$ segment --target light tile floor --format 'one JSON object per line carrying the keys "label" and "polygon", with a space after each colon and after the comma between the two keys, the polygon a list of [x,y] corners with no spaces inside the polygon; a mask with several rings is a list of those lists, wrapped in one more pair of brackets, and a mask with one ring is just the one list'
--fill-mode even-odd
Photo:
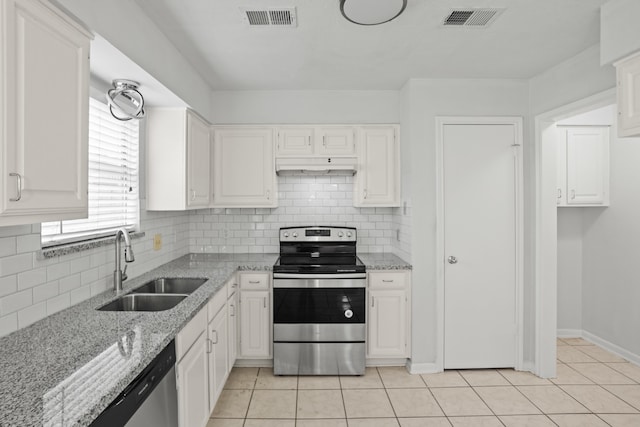
{"label": "light tile floor", "polygon": [[507,369],[450,371],[438,374],[411,375],[402,367],[367,368],[363,377],[275,377],[269,368],[234,368],[229,378],[207,427],[461,427],[542,427],[549,426],[572,427],[640,427],[640,368],[582,339],[558,339],[558,376],[552,380],[541,379],[531,374]]}

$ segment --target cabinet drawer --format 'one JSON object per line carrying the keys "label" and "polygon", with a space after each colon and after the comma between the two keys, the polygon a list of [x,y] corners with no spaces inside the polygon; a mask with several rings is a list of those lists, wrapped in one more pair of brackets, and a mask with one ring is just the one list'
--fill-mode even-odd
{"label": "cabinet drawer", "polygon": [[406,285],[406,274],[403,272],[387,272],[381,273],[369,272],[369,289],[404,289]]}
{"label": "cabinet drawer", "polygon": [[244,273],[240,275],[240,286],[242,290],[269,290],[269,275],[264,273]]}
{"label": "cabinet drawer", "polygon": [[208,324],[207,311],[206,307],[201,310],[196,315],[176,336],[176,360],[179,361],[186,354],[189,349],[203,332],[205,332]]}
{"label": "cabinet drawer", "polygon": [[225,284],[224,287],[219,290],[209,301],[207,305],[208,313],[208,317],[209,321],[213,319],[220,310],[226,303],[227,299],[227,292],[228,284]]}

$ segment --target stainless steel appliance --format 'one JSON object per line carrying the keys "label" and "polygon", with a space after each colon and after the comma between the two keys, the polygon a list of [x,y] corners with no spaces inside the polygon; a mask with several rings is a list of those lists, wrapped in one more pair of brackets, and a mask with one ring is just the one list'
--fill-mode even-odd
{"label": "stainless steel appliance", "polygon": [[289,227],[280,229],[280,257],[273,269],[273,331],[274,375],[363,375],[365,367],[365,344],[366,274],[365,267],[356,256],[356,229],[348,227],[311,226],[307,227]]}
{"label": "stainless steel appliance", "polygon": [[171,342],[127,387],[102,413],[91,425],[91,427],[111,427],[115,426],[136,427],[178,427],[177,393],[175,369],[176,358],[175,353],[175,341]]}

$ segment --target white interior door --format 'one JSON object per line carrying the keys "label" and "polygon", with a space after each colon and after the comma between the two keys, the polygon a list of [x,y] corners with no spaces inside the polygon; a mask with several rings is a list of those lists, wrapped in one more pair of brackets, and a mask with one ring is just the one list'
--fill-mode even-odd
{"label": "white interior door", "polygon": [[515,367],[516,357],[517,307],[516,303],[518,243],[517,235],[518,221],[518,152],[515,126],[511,124],[445,124],[442,131],[443,143],[444,259],[444,369]]}

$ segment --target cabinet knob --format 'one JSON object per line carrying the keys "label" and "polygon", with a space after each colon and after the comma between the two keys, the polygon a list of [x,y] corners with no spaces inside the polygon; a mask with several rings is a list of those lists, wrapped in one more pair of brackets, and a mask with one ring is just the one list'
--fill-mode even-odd
{"label": "cabinet knob", "polygon": [[448,259],[447,259],[450,264],[456,264],[458,261],[456,257],[454,256],[449,256]]}
{"label": "cabinet knob", "polygon": [[575,199],[575,191],[573,188],[571,191],[571,198],[572,200]]}

